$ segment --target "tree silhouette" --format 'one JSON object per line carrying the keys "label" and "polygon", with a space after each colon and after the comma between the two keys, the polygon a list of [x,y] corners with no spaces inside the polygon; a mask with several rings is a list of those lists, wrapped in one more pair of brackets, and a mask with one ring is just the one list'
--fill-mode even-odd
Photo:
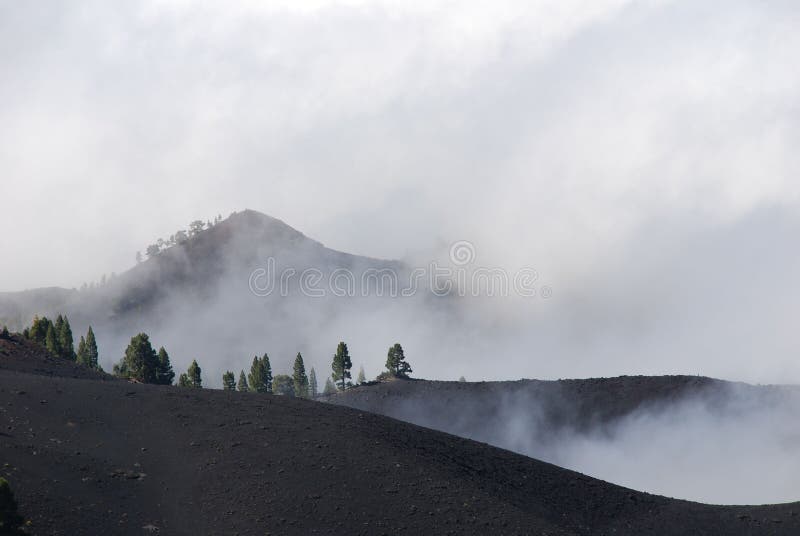
{"label": "tree silhouette", "polygon": [[362,384],[366,382],[366,378],[364,369],[362,364],[359,370],[359,372],[357,378],[357,382],[358,384]]}
{"label": "tree silhouette", "polygon": [[391,347],[389,349],[387,357],[386,366],[387,370],[395,376],[398,377],[407,377],[409,373],[413,372],[409,364],[405,360],[404,352],[402,347],[398,342]]}
{"label": "tree silhouette", "polygon": [[140,333],[132,338],[130,343],[126,350],[122,362],[114,366],[114,373],[119,376],[136,380],[143,383],[157,383],[160,365],[158,356],[150,343],[149,336],[144,333]]}
{"label": "tree silhouette", "polygon": [[169,356],[164,347],[160,347],[158,354],[158,364],[157,379],[156,383],[164,385],[171,385],[174,379],[175,375]]}
{"label": "tree silhouette", "polygon": [[74,361],[76,360],[76,356],[73,343],[73,335],[69,321],[65,316],[59,315],[55,325],[56,331],[56,335],[58,339],[59,355],[63,358]]}
{"label": "tree silhouette", "polygon": [[312,399],[316,398],[318,395],[318,384],[315,370],[312,366],[309,376],[309,394]]}
{"label": "tree silhouette", "polygon": [[351,378],[351,372],[352,364],[348,349],[345,342],[340,342],[337,347],[337,350],[333,357],[332,368],[333,372],[332,377],[335,382],[340,385],[340,390],[345,390],[347,386],[347,380]]}
{"label": "tree silhouette", "polygon": [[91,326],[89,326],[86,338],[86,364],[92,368],[99,369],[99,353],[95,335]]}
{"label": "tree silhouette", "polygon": [[301,354],[298,351],[294,364],[292,377],[295,397],[307,398],[309,394],[309,380],[306,374],[303,359]]}
{"label": "tree silhouette", "polygon": [[337,388],[330,377],[325,380],[326,381],[323,393],[325,395],[331,395],[337,392]]}
{"label": "tree silhouette", "polygon": [[60,348],[58,342],[58,340],[54,326],[50,324],[47,329],[45,340],[45,346],[49,353],[56,357],[60,355]]}
{"label": "tree silhouette", "polygon": [[196,220],[191,222],[189,228],[189,236],[194,237],[201,233],[204,230],[205,224],[202,220]]}
{"label": "tree silhouette", "polygon": [[273,390],[273,379],[269,356],[265,353],[261,360],[256,356],[253,360],[250,373],[248,376],[248,382],[251,391],[263,393],[271,393]]}
{"label": "tree silhouette", "polygon": [[236,391],[236,379],[234,373],[231,371],[226,371],[223,375],[222,379],[223,383],[223,390]]}
{"label": "tree silhouette", "polygon": [[86,352],[86,344],[85,339],[82,335],[79,341],[76,355],[76,359],[77,363],[85,366],[89,366],[88,364]]}
{"label": "tree silhouette", "polygon": [[187,376],[189,383],[189,387],[196,388],[202,388],[201,369],[196,361],[197,360],[193,360],[189,367],[187,371]]}
{"label": "tree silhouette", "polygon": [[295,396],[293,380],[291,376],[283,374],[279,374],[274,376],[273,385],[273,391],[275,395],[291,396]]}

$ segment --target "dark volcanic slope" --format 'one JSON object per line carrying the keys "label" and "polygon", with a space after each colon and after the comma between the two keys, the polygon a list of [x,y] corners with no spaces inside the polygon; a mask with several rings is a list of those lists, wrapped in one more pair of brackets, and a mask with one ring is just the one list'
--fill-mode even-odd
{"label": "dark volcanic slope", "polygon": [[712,396],[731,384],[710,378],[690,376],[625,376],[613,378],[547,381],[529,380],[478,383],[445,381],[403,380],[370,384],[322,398],[324,401],[384,415],[481,441],[494,442],[503,437],[510,421],[538,434],[536,440],[542,443],[558,439],[559,432],[582,432],[599,429],[644,407],[652,408],[692,397]]}
{"label": "dark volcanic slope", "polygon": [[[4,367],[0,372],[0,473],[11,481],[34,534],[313,534],[676,534],[798,534],[798,504],[769,507],[711,507],[634,492],[507,451],[348,408],[269,395],[174,388],[23,373]],[[0,355],[7,365],[14,356]]]}
{"label": "dark volcanic slope", "polygon": [[41,375],[77,378],[107,380],[115,380],[112,376],[76,364],[59,358],[52,357],[39,345],[31,342],[18,335],[13,335],[6,339],[0,338],[0,371],[2,369]]}

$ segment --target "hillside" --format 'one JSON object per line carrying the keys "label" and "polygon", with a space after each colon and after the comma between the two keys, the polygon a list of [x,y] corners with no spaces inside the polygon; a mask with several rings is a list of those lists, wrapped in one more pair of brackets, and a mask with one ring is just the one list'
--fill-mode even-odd
{"label": "hillside", "polygon": [[20,372],[13,368],[25,355],[0,353],[0,403],[3,431],[0,446],[0,473],[12,482],[22,511],[31,521],[30,534],[532,534],[565,535],[588,534],[794,534],[800,529],[799,504],[759,507],[712,507],[635,492],[490,446],[348,408],[277,396],[207,390],[192,390]]}
{"label": "hillside", "polygon": [[621,377],[550,381],[531,380],[469,383],[413,380],[368,384],[321,399],[328,402],[373,412],[496,446],[633,488],[677,498],[720,504],[755,504],[794,501],[797,497],[794,476],[800,439],[790,424],[800,409],[800,388],[793,386],[757,386],[693,376],[625,376]]}
{"label": "hillside", "polygon": [[587,430],[593,427],[607,425],[641,408],[669,404],[691,397],[701,397],[718,393],[726,383],[712,378],[689,376],[624,376],[612,378],[574,379],[553,381],[531,380],[484,382],[467,382],[412,380],[400,380],[370,384],[322,398],[324,401],[372,412],[488,442],[503,435],[497,430],[524,409],[526,426],[551,437],[564,430]]}
{"label": "hillside", "polygon": [[85,367],[64,359],[50,356],[40,345],[30,341],[19,335],[13,334],[8,339],[0,338],[0,369],[9,372],[82,379],[90,379],[116,381],[114,377],[98,371]]}
{"label": "hillside", "polygon": [[0,324],[6,324],[13,330],[21,330],[35,314],[54,316],[59,313],[67,313],[77,321],[104,321],[123,322],[131,317],[140,318],[170,309],[170,302],[176,298],[200,301],[213,299],[219,292],[231,292],[246,283],[253,269],[265,267],[268,258],[278,259],[279,268],[290,267],[299,271],[312,266],[326,273],[336,269],[348,269],[357,272],[369,268],[403,269],[400,263],[357,256],[330,249],[279,220],[252,210],[244,210],[197,234],[140,263],[101,286],[80,290],[53,287],[0,293]]}

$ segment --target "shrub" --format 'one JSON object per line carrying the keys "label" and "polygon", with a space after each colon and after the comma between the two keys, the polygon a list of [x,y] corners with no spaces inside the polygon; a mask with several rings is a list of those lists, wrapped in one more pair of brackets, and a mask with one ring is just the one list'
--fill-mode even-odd
{"label": "shrub", "polygon": [[23,523],[23,519],[19,514],[17,510],[17,504],[8,481],[0,476],[0,534],[14,534],[18,532]]}
{"label": "shrub", "polygon": [[291,376],[279,374],[274,376],[273,383],[273,394],[288,396],[295,397],[294,383]]}
{"label": "shrub", "polygon": [[385,382],[394,380],[398,378],[393,372],[387,371],[385,371],[381,373],[376,377],[376,381],[381,382]]}

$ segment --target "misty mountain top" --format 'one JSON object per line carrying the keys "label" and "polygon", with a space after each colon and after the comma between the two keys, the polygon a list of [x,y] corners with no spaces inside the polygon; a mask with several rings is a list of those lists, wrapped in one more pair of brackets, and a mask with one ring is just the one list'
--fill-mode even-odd
{"label": "misty mountain top", "polygon": [[226,282],[243,288],[253,270],[267,266],[270,259],[280,262],[280,268],[298,271],[313,268],[328,273],[334,269],[362,270],[368,267],[402,269],[401,263],[357,256],[329,249],[280,220],[254,210],[247,209],[233,214],[226,219],[215,219],[214,223],[192,222],[189,231],[178,231],[167,240],[161,239],[148,247],[148,257],[118,276],[103,279],[102,284],[89,286],[81,289],[40,288],[18,292],[0,293],[0,324],[6,324],[12,329],[20,329],[35,315],[53,314],[57,311],[67,311],[78,320],[101,322],[103,318],[145,314],[171,298],[208,299],[217,291],[227,292]]}
{"label": "misty mountain top", "polygon": [[[97,331],[103,367],[107,370],[120,359],[131,335],[145,331],[173,351],[176,367],[183,369],[193,360],[208,364],[209,375],[217,379],[225,371],[246,368],[253,355],[275,354],[277,366],[287,365],[299,351],[309,355],[310,367],[328,360],[328,347],[348,335],[337,322],[360,327],[357,334],[371,321],[388,328],[398,323],[396,316],[381,321],[376,312],[379,308],[388,317],[406,312],[408,304],[382,298],[340,299],[332,293],[319,297],[305,287],[318,283],[323,287],[332,273],[350,274],[354,278],[369,271],[401,274],[407,269],[402,263],[353,255],[330,249],[279,220],[252,210],[245,210],[207,224],[193,221],[188,231],[178,231],[166,240],[160,239],[150,249],[148,258],[103,284],[83,289],[46,288],[0,294],[0,323],[17,332],[29,325],[35,315],[53,317],[57,314],[67,315],[77,332],[85,332],[90,324]],[[379,342],[382,348],[398,336],[395,332]],[[375,330],[363,329],[370,337]]]}

